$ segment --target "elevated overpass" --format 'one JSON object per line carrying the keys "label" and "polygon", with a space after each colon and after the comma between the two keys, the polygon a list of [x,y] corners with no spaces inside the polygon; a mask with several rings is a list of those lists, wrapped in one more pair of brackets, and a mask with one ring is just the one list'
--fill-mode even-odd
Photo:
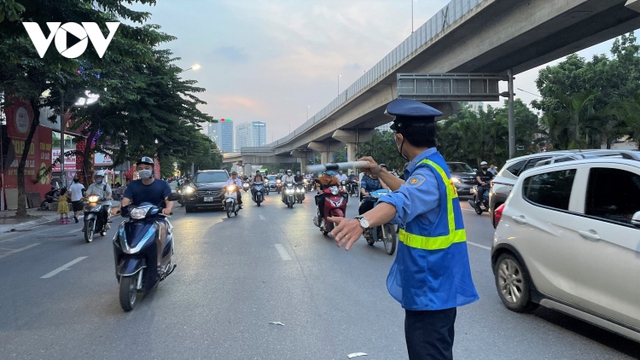
{"label": "elevated overpass", "polygon": [[[434,87],[407,94],[401,80],[410,74],[435,74],[458,73],[500,76],[508,80],[507,74],[517,74],[628,32],[640,28],[640,13],[624,6],[627,0],[453,0],[318,113],[287,136],[263,147],[241,149],[241,154],[226,159],[242,160],[244,164],[262,162],[278,162],[290,155],[305,160],[313,151],[321,153],[323,163],[331,159],[331,154],[346,145],[349,160],[354,158],[357,143],[368,140],[374,128],[389,122],[390,118],[382,114],[388,102],[400,97],[415,98],[442,110],[446,117],[456,111],[456,103],[449,98],[439,98],[447,89]],[[499,101],[497,91],[488,85],[475,93],[469,91],[467,101],[474,101],[484,97],[485,101]],[[628,0],[632,7],[639,7],[636,0]],[[452,80],[449,87],[458,86]]]}

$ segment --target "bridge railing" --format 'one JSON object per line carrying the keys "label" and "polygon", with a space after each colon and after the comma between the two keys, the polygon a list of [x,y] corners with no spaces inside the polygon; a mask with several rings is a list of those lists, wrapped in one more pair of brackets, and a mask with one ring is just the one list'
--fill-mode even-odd
{"label": "bridge railing", "polygon": [[429,20],[416,30],[398,46],[352,84],[337,97],[302,125],[286,136],[265,146],[272,148],[288,143],[295,137],[308,129],[315,123],[322,120],[351,99],[357,96],[372,85],[377,83],[381,79],[389,75],[420,48],[441,33],[445,31],[456,21],[470,12],[476,7],[487,0],[452,0]]}

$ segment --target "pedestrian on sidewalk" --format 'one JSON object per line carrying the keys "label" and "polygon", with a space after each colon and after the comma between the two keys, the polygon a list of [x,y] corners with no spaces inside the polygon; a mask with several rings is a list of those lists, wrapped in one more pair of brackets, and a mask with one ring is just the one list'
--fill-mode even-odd
{"label": "pedestrian on sidewalk", "polygon": [[71,223],[68,216],[69,210],[68,200],[69,202],[69,194],[66,188],[63,187],[60,192],[58,199],[58,206],[57,213],[60,214],[60,224],[66,224]]}
{"label": "pedestrian on sidewalk", "polygon": [[72,209],[74,213],[73,217],[76,223],[80,222],[77,217],[83,210],[83,205],[82,201],[83,195],[84,189],[85,191],[84,185],[79,182],[79,178],[76,174],[73,179],[73,184],[69,188],[72,205]]}

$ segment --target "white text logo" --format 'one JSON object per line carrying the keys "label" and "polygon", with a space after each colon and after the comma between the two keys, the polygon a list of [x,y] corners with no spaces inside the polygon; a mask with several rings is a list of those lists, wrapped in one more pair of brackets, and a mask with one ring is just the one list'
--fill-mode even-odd
{"label": "white text logo", "polygon": [[[63,24],[59,22],[48,22],[46,23],[50,31],[49,37],[45,37],[39,25],[34,22],[22,22],[40,57],[43,58],[50,45],[55,37],[55,47],[61,55],[67,58],[76,58],[82,55],[86,49],[90,40],[94,47],[99,57],[102,58],[116,31],[120,24],[117,22],[107,22],[106,25],[109,30],[109,35],[105,38],[97,24],[93,22],[82,22],[81,24],[70,22]],[[81,40],[68,49],[67,47],[67,34],[70,34]]]}

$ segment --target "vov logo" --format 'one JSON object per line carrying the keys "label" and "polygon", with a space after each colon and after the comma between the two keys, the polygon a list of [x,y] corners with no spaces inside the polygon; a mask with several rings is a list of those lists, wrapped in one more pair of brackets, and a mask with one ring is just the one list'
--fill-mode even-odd
{"label": "vov logo", "polygon": [[[40,57],[43,58],[51,43],[55,39],[55,44],[56,48],[61,55],[67,58],[76,58],[82,55],[86,50],[90,40],[99,57],[102,58],[116,31],[120,24],[119,22],[107,22],[106,25],[109,30],[109,35],[105,38],[97,24],[93,22],[81,22],[82,25],[72,22],[68,22],[64,24],[60,22],[46,22],[51,34],[46,38],[37,22],[22,22]],[[81,40],[69,48],[67,46],[67,37],[68,33],[72,35]]]}

